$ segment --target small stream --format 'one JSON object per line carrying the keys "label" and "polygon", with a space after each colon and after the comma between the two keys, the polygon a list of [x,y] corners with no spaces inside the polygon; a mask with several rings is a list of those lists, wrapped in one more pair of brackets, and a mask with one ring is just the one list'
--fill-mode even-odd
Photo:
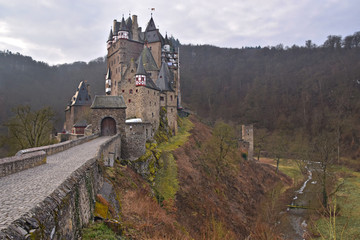
{"label": "small stream", "polygon": [[280,221],[279,226],[280,231],[283,233],[285,239],[298,240],[303,240],[307,238],[305,238],[309,211],[313,211],[313,209],[317,209],[319,206],[319,198],[318,196],[320,185],[318,184],[317,175],[312,173],[319,165],[319,163],[309,162],[306,167],[308,173],[308,177],[299,190],[294,192],[294,196],[290,205],[295,207],[288,207],[286,211],[281,213],[283,215]]}

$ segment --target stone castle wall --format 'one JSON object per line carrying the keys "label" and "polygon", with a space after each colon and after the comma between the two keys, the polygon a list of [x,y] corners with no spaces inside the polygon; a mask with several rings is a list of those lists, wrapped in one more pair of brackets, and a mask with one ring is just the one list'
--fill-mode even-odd
{"label": "stone castle wall", "polygon": [[146,149],[145,144],[147,139],[146,132],[151,128],[151,124],[149,123],[126,123],[125,132],[125,138],[123,138],[122,143],[122,153],[121,155],[122,159],[134,160],[145,154]]}

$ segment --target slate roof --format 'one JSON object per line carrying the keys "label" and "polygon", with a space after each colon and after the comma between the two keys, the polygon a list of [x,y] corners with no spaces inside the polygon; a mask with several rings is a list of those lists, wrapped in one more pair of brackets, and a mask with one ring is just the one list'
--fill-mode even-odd
{"label": "slate roof", "polygon": [[109,36],[108,41],[112,41],[113,37],[113,33],[111,28]]}
{"label": "slate roof", "polygon": [[144,48],[139,57],[137,61],[137,65],[138,64],[141,62],[139,60],[141,59],[145,70],[148,71],[158,71],[159,69],[155,61],[153,56],[148,47],[144,47]]}
{"label": "slate roof", "polygon": [[160,91],[162,90],[156,86],[156,85],[150,77],[147,77],[146,80],[146,87],[149,88]]}
{"label": "slate roof", "polygon": [[127,28],[130,30],[132,29],[132,19],[129,17],[131,16],[129,16],[126,21]]}
{"label": "slate roof", "polygon": [[122,109],[126,108],[126,105],[124,100],[122,96],[112,96],[96,95],[94,100],[91,106],[92,109]]}
{"label": "slate roof", "polygon": [[172,77],[168,68],[167,63],[163,62],[162,63],[158,78],[156,82],[157,87],[163,91],[174,91],[171,85],[172,81]]}
{"label": "slate roof", "polygon": [[76,105],[79,106],[86,105],[90,105],[91,103],[91,97],[88,92],[87,89],[87,83],[86,85],[85,81],[81,81],[74,96],[72,98],[70,102],[70,106]]}
{"label": "slate roof", "polygon": [[136,75],[146,75],[146,71],[145,71],[142,58],[142,54],[141,53],[138,61],[139,62],[138,65]]}
{"label": "slate roof", "polygon": [[84,119],[82,120],[80,120],[76,122],[73,126],[74,127],[86,127],[88,125],[86,120]]}
{"label": "slate roof", "polygon": [[156,30],[156,26],[152,17],[150,18],[152,19],[150,19],[146,28],[145,32],[152,31]]}
{"label": "slate roof", "polygon": [[124,19],[124,17],[122,17],[122,20],[120,26],[120,31],[129,31],[129,29],[128,29]]}

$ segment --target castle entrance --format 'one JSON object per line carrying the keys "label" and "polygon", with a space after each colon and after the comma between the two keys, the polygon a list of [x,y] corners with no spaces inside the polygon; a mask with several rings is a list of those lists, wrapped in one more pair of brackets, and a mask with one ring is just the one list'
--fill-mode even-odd
{"label": "castle entrance", "polygon": [[101,135],[104,136],[111,136],[116,134],[116,123],[114,119],[110,117],[107,117],[103,119],[101,123]]}

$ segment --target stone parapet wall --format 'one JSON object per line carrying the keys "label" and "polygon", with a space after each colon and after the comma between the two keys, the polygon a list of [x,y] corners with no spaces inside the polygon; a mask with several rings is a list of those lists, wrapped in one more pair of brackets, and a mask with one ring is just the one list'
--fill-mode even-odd
{"label": "stone parapet wall", "polygon": [[146,129],[148,129],[148,134],[150,134],[151,124],[152,123],[126,123],[125,132],[125,136],[122,140],[121,157],[123,159],[134,160],[145,154],[146,149],[145,144],[147,139],[146,138]]}
{"label": "stone parapet wall", "polygon": [[39,147],[26,149],[18,151],[15,156],[19,156],[40,151],[44,151],[47,155],[51,155],[65,150],[70,148],[81,144],[94,139],[98,137],[100,135],[98,134],[93,134],[93,135],[80,138],[59,143],[56,144]]}
{"label": "stone parapet wall", "polygon": [[107,156],[106,153],[113,152],[119,152],[119,149],[114,149],[120,146],[121,139],[120,135],[116,135],[100,146],[97,156],[89,160],[79,168],[72,173],[54,192],[35,207],[18,219],[13,222],[10,226],[0,231],[0,239],[52,239],[56,240],[65,239],[71,240],[80,238],[81,234],[81,229],[93,220],[93,213],[95,206],[95,197],[97,193],[101,188],[104,182],[102,170],[102,159]]}
{"label": "stone parapet wall", "polygon": [[46,163],[46,152],[42,151],[36,151],[38,152],[34,152],[24,155],[16,156],[5,158],[0,159],[0,177],[2,177],[18,172]]}

